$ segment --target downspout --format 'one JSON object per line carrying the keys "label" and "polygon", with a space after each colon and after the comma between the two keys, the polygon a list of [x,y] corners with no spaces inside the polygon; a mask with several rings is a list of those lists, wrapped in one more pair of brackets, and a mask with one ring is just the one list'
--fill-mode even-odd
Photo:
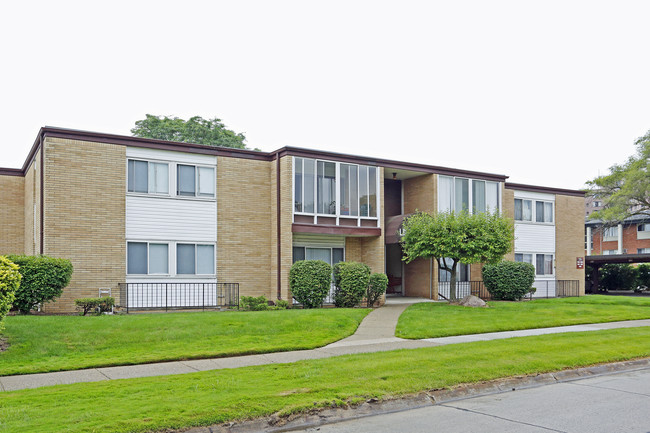
{"label": "downspout", "polygon": [[276,218],[277,228],[276,226],[277,236],[276,240],[277,244],[277,298],[278,300],[282,299],[281,294],[281,285],[282,281],[281,274],[281,203],[281,191],[280,182],[281,178],[280,169],[280,161],[279,154],[276,153],[276,210],[277,214]]}
{"label": "downspout", "polygon": [[40,233],[40,254],[43,255],[44,253],[44,154],[45,150],[43,144],[43,136],[41,133],[39,146],[41,154],[40,157],[40,221],[39,225]]}

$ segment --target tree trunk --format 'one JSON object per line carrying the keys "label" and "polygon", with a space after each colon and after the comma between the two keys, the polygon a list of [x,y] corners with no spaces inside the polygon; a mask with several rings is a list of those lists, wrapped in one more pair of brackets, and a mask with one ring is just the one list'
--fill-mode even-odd
{"label": "tree trunk", "polygon": [[457,299],[456,294],[456,282],[457,276],[456,278],[457,261],[453,259],[452,269],[451,267],[450,286],[450,300],[453,300],[452,301]]}

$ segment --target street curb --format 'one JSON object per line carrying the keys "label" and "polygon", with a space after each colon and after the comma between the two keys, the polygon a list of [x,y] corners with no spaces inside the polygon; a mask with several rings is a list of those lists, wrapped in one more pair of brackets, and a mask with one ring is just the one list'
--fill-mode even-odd
{"label": "street curb", "polygon": [[403,397],[382,400],[372,399],[358,405],[340,408],[321,408],[302,413],[285,416],[272,415],[267,417],[240,422],[234,422],[206,427],[199,427],[181,431],[188,433],[238,433],[261,432],[277,433],[317,427],[322,425],[383,414],[393,413],[456,401],[474,397],[491,395],[538,387],[546,385],[573,381],[607,374],[620,373],[650,368],[650,358],[604,364],[587,367],[533,375],[516,376],[479,383],[462,385],[449,389],[433,390]]}

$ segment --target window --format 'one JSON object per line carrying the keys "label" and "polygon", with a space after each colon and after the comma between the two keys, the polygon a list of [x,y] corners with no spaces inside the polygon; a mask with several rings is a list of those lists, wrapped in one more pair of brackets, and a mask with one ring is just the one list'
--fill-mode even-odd
{"label": "window", "polygon": [[604,240],[617,240],[618,236],[618,228],[619,227],[616,226],[612,227],[606,227],[603,232]]}
{"label": "window", "polygon": [[177,274],[195,275],[211,275],[215,273],[214,245],[193,244],[177,243]]}
{"label": "window", "polygon": [[341,163],[294,157],[294,213],[304,213],[341,216],[377,218],[377,184],[378,172],[377,167]]}
{"label": "window", "polygon": [[553,223],[553,202],[548,202],[536,201],[536,222],[541,223]]}
{"label": "window", "polygon": [[618,254],[618,250],[604,250],[603,253],[603,255],[614,255]]}
{"label": "window", "polygon": [[516,253],[515,256],[515,261],[518,262],[522,262],[526,263],[533,264],[533,254],[520,253]]}
{"label": "window", "polygon": [[593,207],[600,207],[602,205],[600,201],[596,201],[592,202]]}
{"label": "window", "polygon": [[474,213],[487,212],[485,211],[494,212],[499,210],[499,183],[480,180],[474,180],[445,176],[438,176],[438,208],[440,212],[448,212],[452,211],[456,212],[467,211]]}
{"label": "window", "polygon": [[[470,264],[465,264],[458,262],[456,272],[457,276],[456,281],[463,282],[469,281],[470,273]],[[451,272],[445,269],[439,268],[439,273],[438,277],[440,282],[451,282]],[[451,259],[446,258],[442,260],[448,265],[451,266]]]}
{"label": "window", "polygon": [[200,197],[215,197],[215,172],[213,167],[205,167],[189,165],[177,164],[177,193],[179,196]]}
{"label": "window", "polygon": [[128,192],[146,193],[153,194],[169,194],[169,167],[167,163],[160,163],[128,159],[128,172],[127,176]]}
{"label": "window", "polygon": [[637,227],[638,232],[650,232],[650,224],[638,224]]}
{"label": "window", "polygon": [[515,199],[515,220],[520,221],[532,221],[532,200]]}
{"label": "window", "polygon": [[639,248],[638,250],[637,248],[637,253],[640,254],[650,254],[650,248]]}
{"label": "window", "polygon": [[331,265],[338,263],[344,260],[344,248],[316,248],[300,246],[293,246],[293,263],[302,260],[322,260]]}
{"label": "window", "polygon": [[545,254],[536,254],[536,275],[542,276],[547,275],[553,275],[553,255]]}
{"label": "window", "polygon": [[144,275],[159,274],[169,274],[168,244],[164,243],[127,242],[127,274],[140,274]]}

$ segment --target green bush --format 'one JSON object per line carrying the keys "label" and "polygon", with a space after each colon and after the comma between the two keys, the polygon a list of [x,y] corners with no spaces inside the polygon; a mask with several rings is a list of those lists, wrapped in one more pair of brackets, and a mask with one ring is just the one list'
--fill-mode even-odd
{"label": "green bush", "polygon": [[650,288],[650,264],[640,264],[637,268],[637,285],[641,286],[645,286]]}
{"label": "green bush", "polygon": [[289,307],[289,303],[287,300],[279,299],[274,303],[277,305],[275,305],[277,309],[288,309]]}
{"label": "green bush", "polygon": [[240,296],[240,302],[239,306],[241,310],[248,311],[263,311],[269,309],[267,297],[263,296],[258,297],[248,296]]}
{"label": "green bush", "polygon": [[600,268],[600,288],[606,290],[631,290],[636,286],[637,278],[637,269],[628,264],[606,264]]}
{"label": "green bush", "polygon": [[358,305],[366,294],[368,289],[371,270],[368,266],[362,263],[352,262],[338,262],[334,267],[334,271],[333,275],[335,287],[334,296],[334,302],[337,307],[345,307],[350,308]]}
{"label": "green bush", "polygon": [[97,298],[85,298],[75,299],[74,301],[77,308],[80,312],[82,316],[86,316],[90,312],[94,312],[98,315],[104,312],[109,312],[115,304],[115,301],[113,297],[101,297]]}
{"label": "green bush", "polygon": [[22,277],[21,283],[15,294],[16,298],[14,302],[14,307],[24,314],[28,314],[36,305],[51,301],[60,296],[63,290],[69,283],[73,270],[73,266],[69,260],[44,256],[9,255],[7,258],[19,266],[19,271]]}
{"label": "green bush", "polygon": [[305,308],[316,308],[321,307],[330,290],[331,282],[332,268],[328,263],[318,260],[305,260],[294,263],[290,270],[290,286],[293,298]]}
{"label": "green bush", "polygon": [[503,261],[496,264],[486,264],[483,268],[483,280],[486,288],[494,300],[520,300],[528,293],[532,291],[532,287],[535,277],[535,269],[533,265],[528,263]]}
{"label": "green bush", "polygon": [[388,286],[388,278],[385,274],[381,273],[371,273],[369,280],[369,284],[366,297],[368,307],[372,307],[381,297],[385,293]]}
{"label": "green bush", "polygon": [[21,276],[19,272],[19,267],[4,256],[0,256],[0,331],[3,331],[3,320],[7,313],[10,309],[15,298],[15,291],[20,287]]}

